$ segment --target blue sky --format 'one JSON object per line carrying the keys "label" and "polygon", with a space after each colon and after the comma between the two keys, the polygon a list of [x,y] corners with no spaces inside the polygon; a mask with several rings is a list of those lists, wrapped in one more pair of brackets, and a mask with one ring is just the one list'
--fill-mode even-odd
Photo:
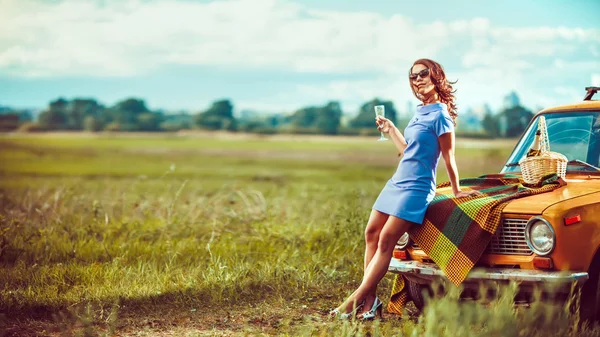
{"label": "blue sky", "polygon": [[324,104],[331,99],[340,101],[345,112],[351,114],[364,102],[375,97],[393,100],[400,110],[417,103],[410,91],[406,75],[413,61],[424,56],[442,63],[450,80],[459,79],[456,85],[459,108],[479,110],[484,103],[498,110],[506,93],[516,90],[524,105],[532,109],[581,100],[584,86],[600,84],[600,0],[545,1],[428,1],[426,7],[419,1],[285,0],[169,1],[165,0],[77,1],[0,0],[0,105],[40,108],[58,97],[92,97],[107,105],[131,96],[142,98],[154,109],[201,111],[216,99],[231,98],[237,111],[247,109],[269,112],[290,112],[303,106]]}

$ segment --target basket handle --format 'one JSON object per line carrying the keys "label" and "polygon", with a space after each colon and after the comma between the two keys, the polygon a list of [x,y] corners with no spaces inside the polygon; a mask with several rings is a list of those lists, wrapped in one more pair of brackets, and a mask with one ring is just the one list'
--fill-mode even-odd
{"label": "basket handle", "polygon": [[547,129],[545,118],[544,116],[539,116],[538,119],[538,128],[541,132],[540,139],[540,150],[542,153],[551,151],[550,150],[549,139]]}

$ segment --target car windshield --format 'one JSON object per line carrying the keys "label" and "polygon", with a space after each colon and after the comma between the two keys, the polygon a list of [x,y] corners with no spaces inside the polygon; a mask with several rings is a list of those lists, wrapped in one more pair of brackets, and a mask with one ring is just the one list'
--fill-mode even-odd
{"label": "car windshield", "polygon": [[[567,171],[583,171],[598,172],[595,168],[584,164],[586,163],[598,168],[600,157],[600,111],[588,111],[584,112],[560,112],[543,114],[546,120],[550,150],[565,155],[569,161]],[[514,172],[519,172],[520,170],[518,163],[527,153],[533,143],[538,126],[537,116],[529,126],[511,154],[501,173]]]}

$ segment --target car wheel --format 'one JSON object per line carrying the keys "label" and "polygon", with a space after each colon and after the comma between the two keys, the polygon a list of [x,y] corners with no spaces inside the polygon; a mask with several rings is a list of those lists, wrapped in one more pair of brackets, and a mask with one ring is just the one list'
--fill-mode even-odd
{"label": "car wheel", "polygon": [[600,316],[600,264],[595,264],[590,268],[589,273],[590,277],[583,285],[581,291],[581,296],[579,300],[579,312],[581,320],[591,323],[599,320]]}
{"label": "car wheel", "polygon": [[407,280],[408,291],[411,298],[417,309],[422,312],[425,306],[426,302],[426,298],[425,291],[429,295],[429,299],[433,294],[433,292],[429,285],[416,283],[417,282],[412,282]]}

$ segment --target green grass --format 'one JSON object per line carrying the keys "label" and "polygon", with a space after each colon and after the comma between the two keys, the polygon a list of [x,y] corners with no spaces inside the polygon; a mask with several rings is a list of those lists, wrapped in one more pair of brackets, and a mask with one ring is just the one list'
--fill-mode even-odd
{"label": "green grass", "polygon": [[[370,138],[343,139],[309,138],[305,141],[281,138],[217,140],[208,138],[145,136],[123,138],[70,136],[0,137],[0,317],[10,322],[7,329],[17,335],[56,333],[90,335],[110,334],[116,329],[122,335],[158,335],[166,329],[177,335],[355,335],[424,335],[428,336],[503,335],[504,328],[521,335],[578,335],[575,322],[562,308],[545,305],[526,310],[516,310],[509,301],[463,305],[451,294],[431,305],[421,318],[396,318],[369,324],[327,322],[323,316],[358,284],[362,275],[363,229],[373,202],[398,162],[392,143],[378,143]],[[515,143],[458,140],[457,153],[461,177],[497,172]],[[379,294],[385,299],[390,289],[390,277],[383,280]],[[442,163],[437,181],[446,179]],[[557,319],[543,321],[544,315],[552,315]],[[152,318],[160,327],[145,324]]]}

